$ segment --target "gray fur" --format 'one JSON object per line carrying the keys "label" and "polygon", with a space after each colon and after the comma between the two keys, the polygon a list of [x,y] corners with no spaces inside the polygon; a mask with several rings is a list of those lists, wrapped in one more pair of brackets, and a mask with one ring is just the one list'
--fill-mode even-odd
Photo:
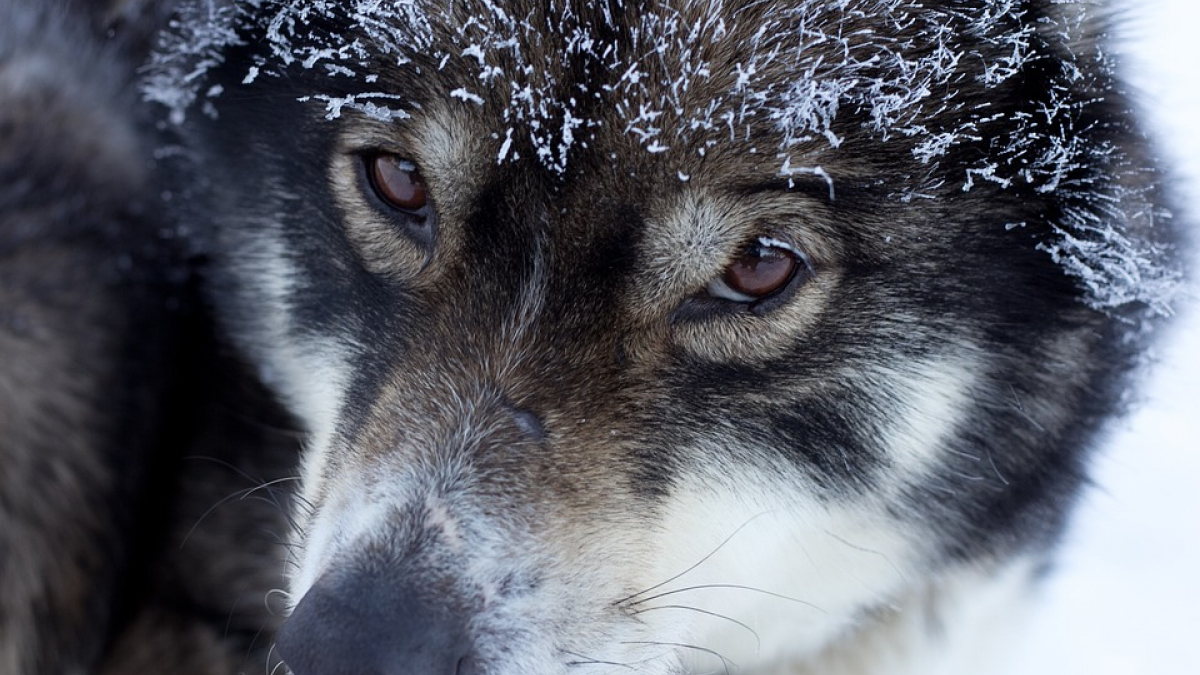
{"label": "gray fur", "polygon": [[[272,502],[288,485],[260,488],[261,483],[289,476],[295,441],[285,430],[291,424],[268,404],[256,409],[247,384],[226,384],[212,373],[238,369],[214,354],[188,285],[189,272],[153,171],[151,125],[137,104],[133,72],[148,29],[135,2],[110,13],[102,4],[8,0],[0,3],[0,665],[4,675],[132,674],[154,671],[214,675],[269,667],[270,638],[254,643],[278,613],[263,603],[265,590],[280,584],[282,509]],[[278,447],[283,464],[238,449]]]}
{"label": "gray fur", "polygon": [[51,3],[0,3],[0,249],[0,426],[0,626],[0,671],[18,674],[76,672],[98,660],[110,627],[109,592],[128,556],[130,514],[131,481],[145,463],[138,445],[124,463],[116,462],[116,444],[136,426],[107,406],[113,399],[131,402],[125,394],[127,335],[134,323],[118,279],[117,253],[109,245],[114,229],[142,227],[131,211],[142,201],[145,178],[137,140],[124,117],[129,107],[106,85],[118,78],[109,57],[91,41],[85,21],[53,11]]}

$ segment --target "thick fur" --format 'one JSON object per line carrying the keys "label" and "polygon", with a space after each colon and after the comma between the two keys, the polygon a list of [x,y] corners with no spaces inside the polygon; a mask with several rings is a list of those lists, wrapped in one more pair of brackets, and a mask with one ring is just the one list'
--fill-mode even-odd
{"label": "thick fur", "polygon": [[[1098,216],[1147,239],[1153,192],[1140,144],[1111,73],[1100,67],[1103,18],[1082,5],[1026,3],[949,2],[917,7],[795,1],[773,3],[416,3],[376,24],[338,11],[280,12],[281,22],[251,17],[203,86],[220,85],[207,116],[192,113],[184,132],[213,182],[194,201],[193,223],[211,223],[212,287],[226,327],[309,430],[291,597],[297,604],[280,646],[297,675],[361,668],[365,650],[381,672],[420,670],[496,673],[649,672],[741,667],[808,673],[980,672],[984,643],[1014,623],[1079,490],[1100,423],[1115,412],[1137,346],[1128,306],[1100,311],[1053,253],[1059,232],[1106,201],[1120,204]],[[712,127],[758,48],[803,56],[759,63],[755,75],[769,97],[797,79],[815,82],[880,41],[921,58],[925,22],[940,21],[966,56],[949,64],[944,95],[914,100],[912,134],[875,126],[886,87],[856,107],[848,103],[804,138],[766,114]],[[760,312],[713,302],[704,291],[740,249],[765,236],[805,250],[816,277]],[[429,184],[435,211],[432,239],[408,237],[409,222],[373,197],[362,159],[383,150],[413,161]],[[1007,179],[977,162],[1006,151],[995,140],[1027,133],[1036,147],[1018,163],[1054,154],[1055,134],[1103,152],[1081,152],[1056,175]],[[905,76],[886,48],[855,73],[887,83]],[[921,130],[973,128],[931,162]],[[1014,43],[997,38],[1027,26],[1026,58],[1010,59]],[[263,44],[312,56],[282,63]],[[849,36],[795,45],[792,35]],[[765,25],[785,36],[756,48]],[[1056,109],[1071,119],[1053,132]]]}
{"label": "thick fur", "polygon": [[[222,336],[305,430],[287,590],[290,603],[278,650],[294,673],[671,673],[742,669],[779,673],[980,673],[1003,652],[1064,527],[1104,421],[1117,413],[1158,299],[1141,282],[1117,288],[1110,256],[1079,253],[1111,243],[1166,255],[1173,235],[1158,215],[1155,176],[1099,41],[1106,24],[1093,6],[1036,1],[655,3],[412,2],[382,15],[372,3],[183,3],[147,79],[147,97],[171,106],[160,185],[128,188],[131,200],[169,190],[165,212],[182,222]],[[247,551],[230,519],[198,553],[205,562],[238,550],[256,570],[216,574],[168,556],[151,599],[175,589],[231,584],[194,616],[268,591],[280,552],[270,545]],[[767,239],[801,251],[814,276],[755,306],[712,297],[708,290],[745,247]],[[374,194],[365,165],[378,152],[397,154],[417,165],[432,195],[426,236]],[[265,481],[286,472],[247,426],[202,423],[198,441]],[[206,646],[197,673],[236,667],[202,620],[166,636]],[[184,529],[215,483],[196,477],[173,500],[182,515],[163,527]],[[796,84],[812,86],[809,107],[770,107]],[[200,398],[242,401],[244,388],[217,385]],[[132,631],[164,628],[153,602]],[[234,613],[248,628],[275,629],[270,616]],[[251,419],[278,419],[267,401]],[[1100,224],[1121,235],[1093,241]]]}
{"label": "thick fur", "polygon": [[263,482],[291,475],[297,439],[287,430],[292,424],[215,343],[199,308],[187,256],[153,167],[153,117],[138,103],[135,67],[148,43],[143,31],[156,21],[121,15],[131,31],[112,41],[114,12],[100,4],[7,0],[0,2],[0,354],[0,672],[10,675],[166,673],[215,675],[268,668],[269,632],[279,612],[263,603],[266,590],[279,585],[285,518]]}
{"label": "thick fur", "polygon": [[158,361],[156,332],[166,319],[155,307],[154,280],[134,281],[128,271],[154,241],[139,140],[126,116],[133,98],[130,86],[107,87],[123,79],[112,54],[98,47],[81,12],[71,16],[45,3],[4,3],[0,5],[0,347],[0,460],[0,671],[7,673],[72,672],[97,661],[123,609],[111,606],[136,546],[143,515],[138,504],[158,426],[145,411],[155,409],[137,384]]}

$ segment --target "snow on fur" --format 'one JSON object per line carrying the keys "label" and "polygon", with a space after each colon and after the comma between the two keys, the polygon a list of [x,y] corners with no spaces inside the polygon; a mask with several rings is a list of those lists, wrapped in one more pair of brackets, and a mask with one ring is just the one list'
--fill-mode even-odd
{"label": "snow on fur", "polygon": [[[1017,0],[929,3],[906,0],[807,0],[779,6],[763,1],[733,12],[717,0],[663,2],[634,11],[621,0],[599,0],[581,11],[567,0],[550,0],[526,16],[495,0],[439,4],[414,0],[237,0],[217,6],[206,0],[185,7],[164,38],[144,81],[145,98],[165,105],[177,124],[200,100],[203,113],[217,114],[204,80],[230,46],[245,46],[247,34],[259,36],[243,85],[299,67],[362,85],[364,91],[350,95],[315,91],[303,99],[323,101],[328,119],[350,108],[387,122],[408,117],[405,98],[374,87],[380,67],[418,67],[418,61],[475,74],[445,96],[471,106],[498,105],[507,128],[498,142],[497,163],[521,159],[513,139],[523,137],[547,170],[565,173],[573,147],[586,144],[599,121],[586,112],[596,99],[612,107],[627,133],[652,154],[676,147],[703,154],[725,141],[750,138],[752,126],[768,123],[779,135],[780,175],[808,174],[829,175],[800,161],[818,143],[837,150],[847,126],[835,122],[850,112],[878,142],[905,142],[916,159],[934,169],[956,146],[985,144],[990,152],[956,178],[965,192],[987,182],[1003,190],[1019,184],[1064,196],[1065,214],[1052,227],[1060,237],[1039,246],[1086,288],[1088,304],[1106,311],[1137,303],[1166,315],[1180,285],[1163,249],[1144,236],[1162,214],[1139,189],[1123,187],[1122,175],[1137,171],[1117,149],[1077,124],[1087,103],[1071,92],[1095,88],[1097,100],[1116,82],[1105,52],[1080,48],[1088,7],[1067,2],[1057,19],[1033,23]],[[987,107],[986,91],[1014,77],[1035,60],[1042,39],[1063,47],[1063,66],[1050,74],[1051,103],[1019,119],[1002,119]],[[558,74],[582,68],[594,74],[595,89],[564,92]],[[698,98],[691,86],[701,80],[723,84],[723,96]],[[1082,81],[1097,64],[1081,67],[1081,59],[1097,59],[1103,82]],[[902,200],[920,196],[925,186],[914,184],[895,192]],[[727,54],[742,55],[730,65]]]}

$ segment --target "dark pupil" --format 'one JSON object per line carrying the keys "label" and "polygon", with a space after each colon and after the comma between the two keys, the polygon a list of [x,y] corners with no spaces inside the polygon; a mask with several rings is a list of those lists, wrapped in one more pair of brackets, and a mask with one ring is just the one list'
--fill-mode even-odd
{"label": "dark pupil", "polygon": [[726,269],[725,280],[729,287],[735,291],[751,297],[762,297],[779,290],[789,281],[795,270],[797,262],[790,252],[777,247],[761,247],[739,258]]}
{"label": "dark pupil", "polygon": [[393,206],[408,210],[418,210],[424,207],[427,201],[424,183],[416,172],[407,168],[398,158],[386,154],[375,158],[373,162],[373,181],[381,198]]}

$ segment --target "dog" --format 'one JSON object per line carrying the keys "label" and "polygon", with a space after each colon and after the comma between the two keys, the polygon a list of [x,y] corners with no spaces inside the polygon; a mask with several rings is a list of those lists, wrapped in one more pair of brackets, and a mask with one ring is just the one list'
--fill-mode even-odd
{"label": "dog", "polygon": [[495,0],[314,3],[309,0],[180,1],[141,72],[146,105],[162,111],[158,173],[193,251],[216,330],[305,431],[287,570],[288,613],[273,650],[295,675],[416,672],[450,675],[641,672],[980,673],[1001,661],[1047,570],[1107,421],[1124,410],[1133,376],[1179,281],[1178,244],[1150,156],[1103,40],[1109,16],[1093,4],[1043,0],[626,2]]}
{"label": "dog", "polygon": [[202,9],[168,43],[146,83],[147,98],[165,103],[207,177],[191,202],[190,222],[211,235],[211,291],[226,330],[308,431],[289,591],[294,607],[277,640],[280,655],[296,675],[354,672],[495,673],[767,671],[817,673],[981,672],[1028,606],[1080,488],[1102,423],[1118,411],[1151,314],[1167,312],[1173,242],[1143,145],[1102,42],[1107,16],[1087,4],[1036,2],[600,2],[265,3]]}

